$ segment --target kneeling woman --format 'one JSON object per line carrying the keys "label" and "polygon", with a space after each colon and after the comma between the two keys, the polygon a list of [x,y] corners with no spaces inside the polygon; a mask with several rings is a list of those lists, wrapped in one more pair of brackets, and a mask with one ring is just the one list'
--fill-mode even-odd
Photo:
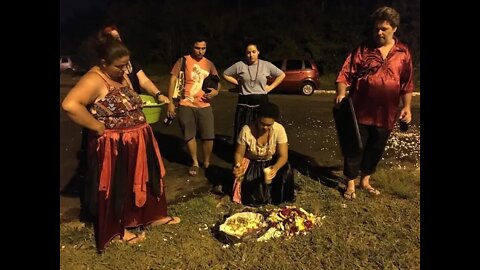
{"label": "kneeling woman", "polygon": [[293,174],[288,159],[288,142],[286,133],[284,127],[275,120],[279,118],[279,109],[275,104],[268,102],[263,104],[258,108],[256,121],[243,126],[238,136],[234,158],[234,165],[233,172],[235,179],[233,190],[233,200],[238,203],[249,205],[267,204],[270,203],[277,204],[287,201],[293,201],[294,197],[294,183]]}

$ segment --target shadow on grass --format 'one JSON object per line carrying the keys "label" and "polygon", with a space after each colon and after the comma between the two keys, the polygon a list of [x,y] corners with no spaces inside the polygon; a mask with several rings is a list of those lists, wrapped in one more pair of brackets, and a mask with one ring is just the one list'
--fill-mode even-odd
{"label": "shadow on grass", "polygon": [[302,174],[309,177],[314,180],[318,181],[322,184],[328,187],[340,190],[339,184],[344,183],[344,179],[336,175],[334,172],[335,171],[343,170],[341,166],[322,166],[317,163],[315,159],[311,157],[297,152],[289,149],[289,159],[291,166]]}
{"label": "shadow on grass", "polygon": [[225,194],[226,195],[230,195],[233,188],[234,178],[232,172],[230,168],[221,167],[216,165],[210,165],[208,169],[205,170],[205,176],[212,185],[213,187],[212,191],[214,194],[221,195]]}

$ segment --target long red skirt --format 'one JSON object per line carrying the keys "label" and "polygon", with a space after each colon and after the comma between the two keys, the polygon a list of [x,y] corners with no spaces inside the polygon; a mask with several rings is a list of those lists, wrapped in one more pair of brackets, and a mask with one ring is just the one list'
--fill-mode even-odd
{"label": "long red skirt", "polygon": [[92,215],[96,217],[95,224],[95,234],[97,250],[101,253],[105,248],[106,244],[118,235],[123,236],[125,228],[145,226],[157,220],[167,216],[167,210],[163,179],[165,171],[158,145],[154,137],[151,127],[147,123],[127,129],[108,129],[102,137],[90,139],[89,148],[89,165],[87,177],[86,201]]}

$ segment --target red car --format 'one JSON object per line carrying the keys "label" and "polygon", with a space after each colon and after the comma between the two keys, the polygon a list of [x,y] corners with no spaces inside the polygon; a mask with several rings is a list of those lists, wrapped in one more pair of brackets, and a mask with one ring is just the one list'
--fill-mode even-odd
{"label": "red car", "polygon": [[[320,83],[320,72],[314,60],[310,59],[296,59],[292,58],[290,59],[284,59],[275,61],[271,61],[273,64],[285,72],[286,76],[282,83],[274,89],[272,93],[300,93],[304,95],[308,96],[313,94],[315,90],[319,89]],[[271,77],[268,81],[269,85],[273,80]]]}

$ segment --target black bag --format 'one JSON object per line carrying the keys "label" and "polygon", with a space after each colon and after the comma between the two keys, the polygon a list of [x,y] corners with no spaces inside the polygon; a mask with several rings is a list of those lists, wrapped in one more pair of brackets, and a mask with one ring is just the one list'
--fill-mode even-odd
{"label": "black bag", "polygon": [[207,88],[212,88],[217,89],[218,85],[218,83],[220,80],[219,76],[210,74],[204,80],[202,86],[202,90],[206,93],[210,93],[211,91],[211,90]]}
{"label": "black bag", "polygon": [[341,149],[343,156],[350,156],[356,153],[363,148],[357,121],[352,101],[350,97],[345,97],[340,104],[340,108],[333,108],[333,114],[338,137]]}

